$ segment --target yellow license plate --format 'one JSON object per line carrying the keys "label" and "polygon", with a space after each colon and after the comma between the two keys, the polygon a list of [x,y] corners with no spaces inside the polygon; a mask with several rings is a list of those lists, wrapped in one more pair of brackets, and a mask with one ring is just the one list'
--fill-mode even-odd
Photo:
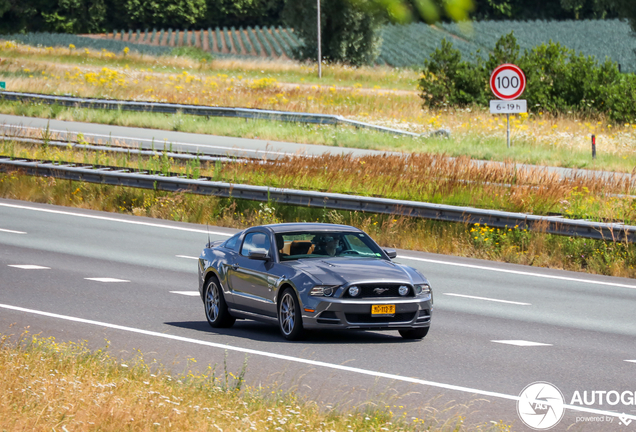
{"label": "yellow license plate", "polygon": [[387,304],[383,305],[372,305],[372,307],[371,312],[372,316],[376,315],[394,315],[395,313],[395,305],[391,304]]}

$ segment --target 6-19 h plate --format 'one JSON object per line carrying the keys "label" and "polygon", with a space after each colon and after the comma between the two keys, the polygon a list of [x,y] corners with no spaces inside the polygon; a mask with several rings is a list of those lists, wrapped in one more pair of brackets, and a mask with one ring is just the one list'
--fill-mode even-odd
{"label": "6-19 h plate", "polygon": [[395,314],[395,305],[393,304],[383,304],[381,305],[372,305],[371,311],[371,315],[374,316],[394,316]]}

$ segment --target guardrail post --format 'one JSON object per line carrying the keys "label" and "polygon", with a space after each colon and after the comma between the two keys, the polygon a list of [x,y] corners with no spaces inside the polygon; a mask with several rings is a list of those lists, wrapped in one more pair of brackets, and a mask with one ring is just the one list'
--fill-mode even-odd
{"label": "guardrail post", "polygon": [[596,159],[596,144],[595,135],[593,135],[591,136],[592,154],[592,158],[595,159]]}

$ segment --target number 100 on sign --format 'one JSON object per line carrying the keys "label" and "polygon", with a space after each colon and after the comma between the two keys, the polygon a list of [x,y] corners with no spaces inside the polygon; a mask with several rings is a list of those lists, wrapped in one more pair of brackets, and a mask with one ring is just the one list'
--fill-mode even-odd
{"label": "number 100 on sign", "polygon": [[526,80],[525,76],[518,66],[510,64],[503,64],[496,68],[493,72],[490,79],[490,85],[492,90],[496,97],[502,100],[513,100],[519,97],[525,90]]}

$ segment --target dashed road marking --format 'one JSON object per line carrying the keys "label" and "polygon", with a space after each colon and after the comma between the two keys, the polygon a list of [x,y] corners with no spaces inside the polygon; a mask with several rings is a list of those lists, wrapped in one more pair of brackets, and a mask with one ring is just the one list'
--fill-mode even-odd
{"label": "dashed road marking", "polygon": [[113,278],[104,277],[102,278],[83,278],[86,280],[101,282],[106,283],[123,283],[130,282],[129,280],[125,280]]}
{"label": "dashed road marking", "polygon": [[629,362],[636,363],[636,360],[624,360],[625,362]]}
{"label": "dashed road marking", "polygon": [[536,342],[521,340],[492,340],[491,342],[499,343],[502,344],[506,344],[523,347],[544,346],[553,346],[552,344],[548,344],[544,343]]}
{"label": "dashed road marking", "polygon": [[6,229],[1,229],[0,227],[0,232],[3,232],[17,234],[28,234],[25,232],[12,230]]}
{"label": "dashed road marking", "polygon": [[188,296],[200,296],[200,293],[197,291],[170,291],[170,293],[178,294]]}
{"label": "dashed road marking", "polygon": [[196,257],[189,256],[183,255],[175,255],[176,257],[181,258],[188,259],[197,260],[200,258]]}
{"label": "dashed road marking", "polygon": [[452,293],[442,293],[443,295],[473,299],[488,301],[495,302],[505,303],[510,304],[526,306],[530,306],[532,304],[528,303],[518,302],[505,300],[495,299],[475,296],[467,295]]}
{"label": "dashed road marking", "polygon": [[41,266],[37,265],[9,265],[7,266],[11,267],[28,270],[51,269],[50,268],[50,267]]}

